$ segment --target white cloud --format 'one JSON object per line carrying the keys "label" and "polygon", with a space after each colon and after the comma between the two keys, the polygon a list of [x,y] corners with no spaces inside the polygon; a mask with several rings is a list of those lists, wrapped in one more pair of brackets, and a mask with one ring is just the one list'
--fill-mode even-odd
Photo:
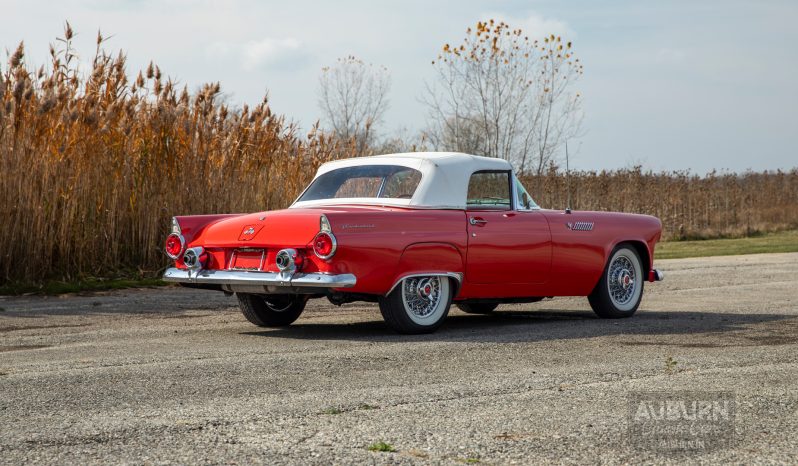
{"label": "white cloud", "polygon": [[259,41],[250,41],[243,45],[243,68],[249,70],[285,57],[301,47],[301,43],[293,38],[278,39],[267,38]]}
{"label": "white cloud", "polygon": [[214,42],[207,47],[208,58],[231,57],[237,61],[244,70],[251,71],[268,64],[274,63],[292,56],[301,49],[303,43],[291,37],[279,39],[267,38],[256,40],[250,40],[242,43]]}

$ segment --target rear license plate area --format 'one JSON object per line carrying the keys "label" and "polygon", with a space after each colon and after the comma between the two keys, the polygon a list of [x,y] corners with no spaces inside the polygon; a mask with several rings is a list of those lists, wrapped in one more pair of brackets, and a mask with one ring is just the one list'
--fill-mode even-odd
{"label": "rear license plate area", "polygon": [[265,257],[266,253],[265,249],[253,249],[248,248],[244,249],[237,249],[233,251],[228,269],[233,270],[257,271],[262,270],[265,261]]}

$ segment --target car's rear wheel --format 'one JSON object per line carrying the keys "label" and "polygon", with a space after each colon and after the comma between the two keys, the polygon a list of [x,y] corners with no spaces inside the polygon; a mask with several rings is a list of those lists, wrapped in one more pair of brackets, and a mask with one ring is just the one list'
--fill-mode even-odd
{"label": "car's rear wheel", "polygon": [[245,293],[237,293],[240,308],[244,316],[252,323],[258,326],[265,327],[280,327],[289,325],[295,321],[304,310],[307,300],[307,296],[297,295],[261,295]]}
{"label": "car's rear wheel", "polygon": [[641,260],[636,250],[631,246],[622,244],[616,247],[610,255],[602,276],[592,293],[588,297],[591,307],[598,316],[604,318],[620,318],[632,316],[638,308],[642,298],[644,280]]}
{"label": "car's rear wheel", "polygon": [[473,314],[490,314],[498,307],[498,303],[460,303],[456,305],[460,310],[466,313]]}
{"label": "car's rear wheel", "polygon": [[379,306],[385,322],[397,332],[407,334],[415,334],[430,333],[436,330],[443,322],[450,308],[453,295],[453,288],[449,278],[438,276],[426,276],[422,277],[412,277],[402,280],[388,296],[380,297]]}

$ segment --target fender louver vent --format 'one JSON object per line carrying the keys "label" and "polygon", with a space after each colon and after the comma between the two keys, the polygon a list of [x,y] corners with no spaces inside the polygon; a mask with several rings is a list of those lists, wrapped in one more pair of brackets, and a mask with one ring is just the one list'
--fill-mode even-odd
{"label": "fender louver vent", "polygon": [[593,231],[594,222],[579,222],[571,223],[567,223],[567,228],[574,231]]}

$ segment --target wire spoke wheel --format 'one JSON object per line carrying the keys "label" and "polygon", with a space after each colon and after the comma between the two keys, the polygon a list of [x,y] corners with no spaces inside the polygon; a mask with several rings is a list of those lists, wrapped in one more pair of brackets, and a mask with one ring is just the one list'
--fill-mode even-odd
{"label": "wire spoke wheel", "polygon": [[641,301],[644,283],[643,266],[639,255],[635,249],[625,244],[616,247],[607,262],[602,278],[588,297],[592,308],[602,318],[615,318],[628,317],[635,313]]}
{"label": "wire spoke wheel", "polygon": [[636,308],[639,303],[642,293],[642,268],[638,256],[629,249],[624,248],[618,250],[612,257],[606,272],[606,281],[608,296],[614,307],[620,311],[629,311]]}
{"label": "wire spoke wheel", "polygon": [[627,305],[634,298],[636,287],[636,282],[639,278],[635,275],[635,268],[631,261],[628,257],[620,255],[616,257],[610,265],[608,277],[608,283],[610,295],[614,303],[619,307]]}
{"label": "wire spoke wheel", "polygon": [[454,288],[450,279],[444,276],[425,276],[407,277],[400,282],[391,293],[380,300],[380,310],[387,323],[395,330],[401,333],[430,333],[440,326],[448,313],[452,301]]}
{"label": "wire spoke wheel", "polygon": [[403,296],[403,300],[409,313],[420,319],[424,319],[430,317],[440,305],[441,297],[441,281],[440,277],[423,277],[419,278],[411,278],[404,280],[402,287]]}

